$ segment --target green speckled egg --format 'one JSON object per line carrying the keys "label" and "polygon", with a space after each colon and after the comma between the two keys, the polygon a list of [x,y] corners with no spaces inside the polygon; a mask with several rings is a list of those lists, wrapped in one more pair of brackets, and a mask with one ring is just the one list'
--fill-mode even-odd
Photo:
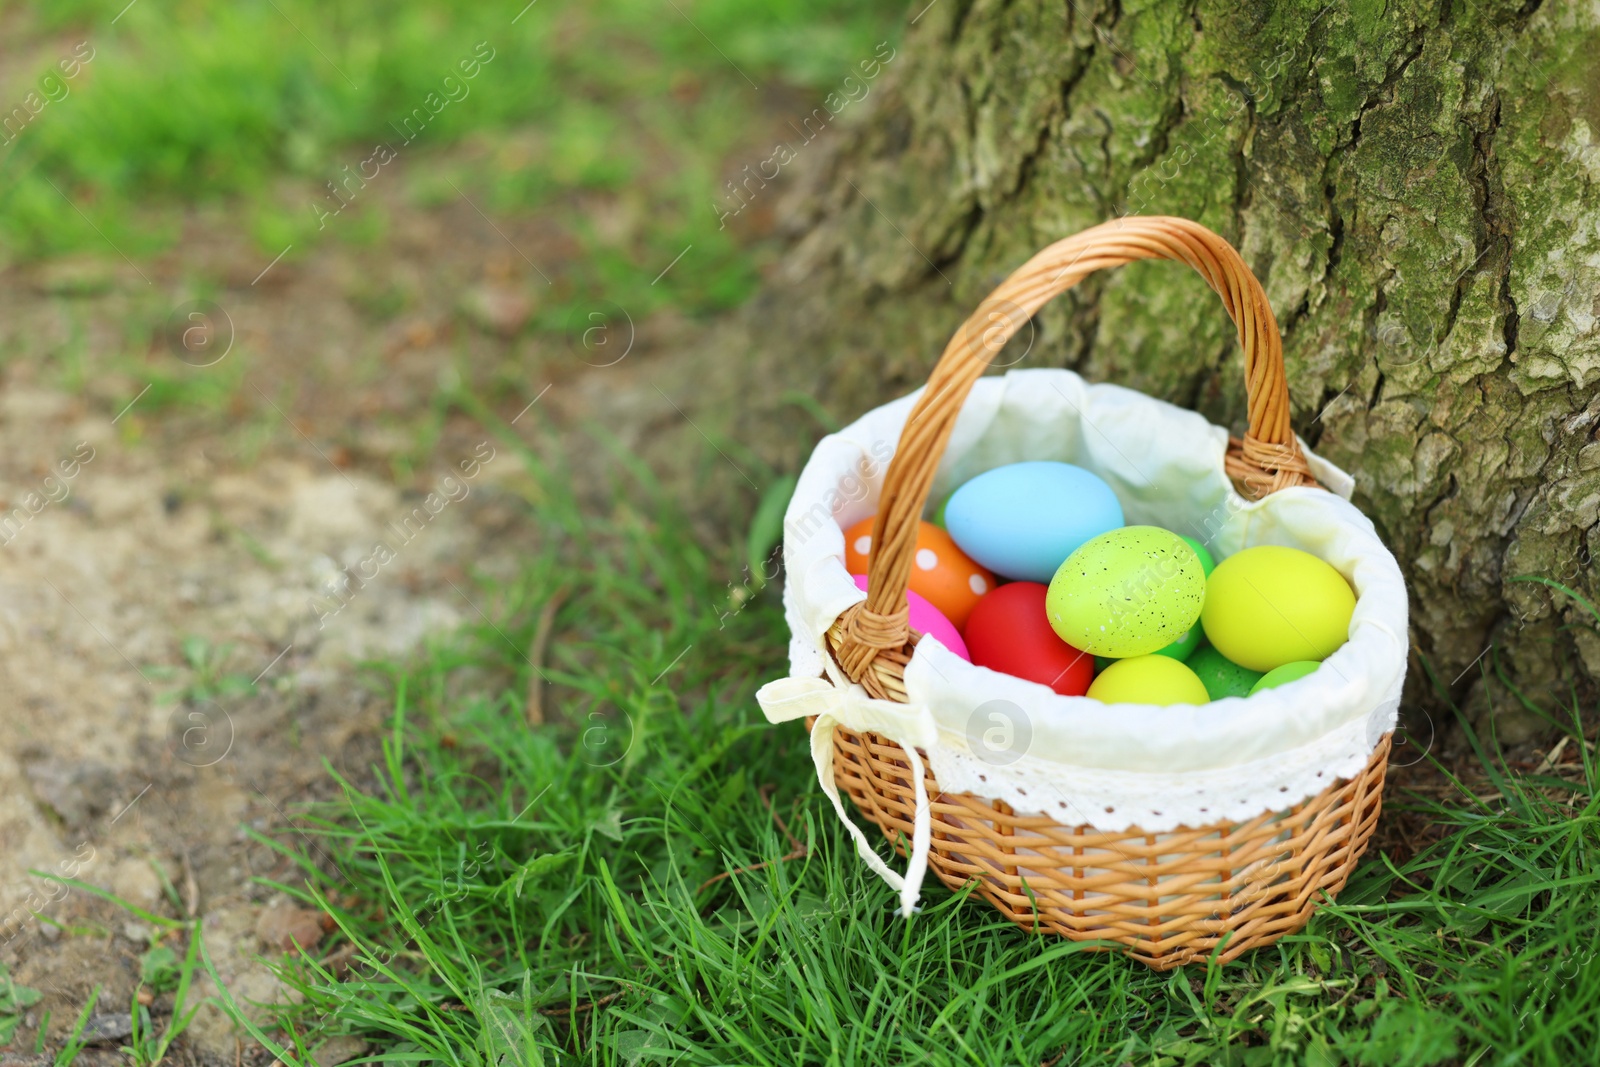
{"label": "green speckled egg", "polygon": [[1250,693],[1253,687],[1262,677],[1262,673],[1238,665],[1229,660],[1207,643],[1189,656],[1186,662],[1204,684],[1212,700],[1220,700],[1230,696],[1244,697]]}
{"label": "green speckled egg", "polygon": [[1126,526],[1106,532],[1086,542],[1062,563],[1051,581],[1045,607],[1052,627],[1066,643],[1095,655],[1123,658],[1152,654],[1181,638],[1196,625],[1205,600],[1206,578],[1199,556],[1178,534],[1153,526]]}

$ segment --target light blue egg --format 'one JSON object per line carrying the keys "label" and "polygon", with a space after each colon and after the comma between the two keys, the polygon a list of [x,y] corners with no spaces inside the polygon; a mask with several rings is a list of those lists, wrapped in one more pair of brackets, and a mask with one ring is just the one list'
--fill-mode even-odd
{"label": "light blue egg", "polygon": [[1122,507],[1108,484],[1088,470],[1062,462],[1034,461],[1007,465],[985,472],[959,487],[944,506],[945,527],[958,546],[979,564],[1007,578],[1049,583],[1062,562],[1086,541],[1124,524]]}

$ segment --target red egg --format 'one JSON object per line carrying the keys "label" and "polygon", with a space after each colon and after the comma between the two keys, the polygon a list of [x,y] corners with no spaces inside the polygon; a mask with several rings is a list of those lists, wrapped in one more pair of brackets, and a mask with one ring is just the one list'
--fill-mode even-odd
{"label": "red egg", "polygon": [[964,634],[972,663],[1042,684],[1065,696],[1084,696],[1094,678],[1094,657],[1062,641],[1052,629],[1046,611],[1047,586],[1039,583],[1019,581],[997,587],[979,600],[968,618]]}

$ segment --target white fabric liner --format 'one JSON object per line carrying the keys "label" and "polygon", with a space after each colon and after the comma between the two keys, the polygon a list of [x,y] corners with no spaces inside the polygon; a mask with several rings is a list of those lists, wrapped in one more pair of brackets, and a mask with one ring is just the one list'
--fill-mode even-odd
{"label": "white fabric liner", "polygon": [[[1395,725],[1406,660],[1407,598],[1401,571],[1366,517],[1348,502],[1354,480],[1308,452],[1312,472],[1328,490],[1295,487],[1254,502],[1239,496],[1223,472],[1227,433],[1197,414],[1116,385],[1086,383],[1070,370],[1028,369],[980,379],[965,402],[934,483],[931,501],[985,470],[1021,460],[1058,460],[1086,467],[1109,482],[1129,523],[1162,526],[1205,542],[1219,561],[1247,547],[1276,543],[1306,550],[1329,562],[1350,581],[1358,596],[1347,642],[1311,676],[1248,698],[1231,698],[1201,706],[1106,705],[964,662],[931,637],[920,641],[906,671],[907,705],[871,700],[860,686],[847,682],[824,648],[826,631],[845,608],[866,598],[845,571],[843,529],[875,513],[886,466],[919,391],[880,407],[818,444],[802,473],[785,517],[785,610],[791,630],[790,677],[764,687],[757,696],[771,722],[820,715],[811,741],[818,777],[870,866],[901,893],[903,911],[912,911],[927,860],[927,800],[919,794],[911,863],[904,880],[889,870],[845,813],[833,783],[831,729],[873,730],[909,750],[922,746],[941,790],[1004,800],[1019,812],[1042,812],[1065,824],[1157,833],[1284,810],[1361,771],[1380,738]],[[994,723],[980,707],[1003,699],[1025,749],[1004,765],[978,740]]]}

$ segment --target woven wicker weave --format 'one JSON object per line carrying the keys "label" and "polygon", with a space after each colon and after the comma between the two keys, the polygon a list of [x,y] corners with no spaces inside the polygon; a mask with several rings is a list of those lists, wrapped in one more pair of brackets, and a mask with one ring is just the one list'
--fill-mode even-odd
{"label": "woven wicker weave", "polygon": [[[1389,740],[1385,737],[1358,778],[1335,782],[1304,803],[1239,824],[1223,823],[1153,835],[1134,829],[1116,834],[1060,824],[1047,815],[1017,815],[1002,801],[941,793],[929,773],[933,838],[930,865],[952,890],[977,880],[979,892],[1024,929],[1048,929],[1076,940],[1119,942],[1136,958],[1163,970],[1210,954],[1222,943],[1224,961],[1302,927],[1316,903],[1340,890],[1371,836],[1379,811]],[[1289,423],[1289,403],[1278,327],[1260,284],[1228,241],[1184,219],[1128,217],[1095,227],[1044,249],[1002,283],[951,339],[909,417],[886,477],[872,536],[868,599],[846,611],[828,632],[830,648],[843,671],[875,698],[906,702],[903,673],[918,636],[908,626],[905,598],[919,522],[937,468],[966,395],[1008,339],[1046,303],[1094,271],[1148,258],[1183,262],[1203,276],[1236,324],[1244,357],[1249,423],[1245,438],[1230,440],[1225,470],[1243,494],[1256,497],[1290,486],[1315,484]],[[835,731],[835,777],[841,789],[899,846],[911,836],[915,803],[906,756],[895,743],[839,728]]]}

